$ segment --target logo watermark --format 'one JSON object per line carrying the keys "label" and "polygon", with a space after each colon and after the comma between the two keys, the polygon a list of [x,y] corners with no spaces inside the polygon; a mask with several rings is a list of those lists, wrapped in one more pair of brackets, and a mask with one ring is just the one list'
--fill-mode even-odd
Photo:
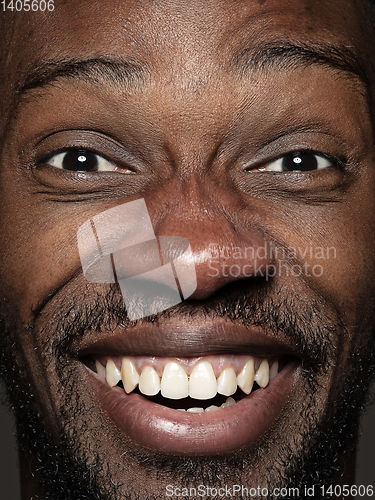
{"label": "logo watermark", "polygon": [[79,229],[77,235],[79,252],[84,276],[88,281],[96,283],[119,283],[129,319],[136,320],[162,311],[177,304],[192,295],[197,286],[195,267],[191,248],[189,242],[186,238],[171,236],[156,237],[144,199],[139,199],[102,212],[84,223]]}

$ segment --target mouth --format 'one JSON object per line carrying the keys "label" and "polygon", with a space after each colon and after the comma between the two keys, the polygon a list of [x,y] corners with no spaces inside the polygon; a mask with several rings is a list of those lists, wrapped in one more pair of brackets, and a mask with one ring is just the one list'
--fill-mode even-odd
{"label": "mouth", "polygon": [[[154,351],[156,355],[151,355],[141,352],[149,348],[147,341],[135,354],[134,338],[131,349],[119,340],[97,343],[94,349],[85,349],[84,355],[79,357],[85,369],[82,373],[93,390],[100,407],[122,434],[141,447],[160,453],[179,455],[214,455],[234,452],[254,444],[269,430],[280,416],[293,388],[300,363],[298,356],[290,353],[290,349],[280,349],[280,344],[268,340],[262,344],[261,340],[264,334],[259,334],[252,349],[243,344],[240,348],[236,339],[226,353],[224,344],[219,352],[212,352],[215,346],[208,347],[209,335],[203,348],[209,352],[187,356],[182,348],[183,355],[160,355],[160,343]],[[120,353],[119,345],[124,345]],[[172,350],[179,349],[176,344]]]}

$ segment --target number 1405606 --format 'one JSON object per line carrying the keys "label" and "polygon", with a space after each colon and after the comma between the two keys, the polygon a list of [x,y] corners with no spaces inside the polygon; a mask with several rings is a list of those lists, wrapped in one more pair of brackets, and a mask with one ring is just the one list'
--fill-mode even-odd
{"label": "number 1405606", "polygon": [[373,485],[366,486],[362,485],[359,486],[355,485],[338,485],[332,486],[322,486],[320,487],[322,495],[326,498],[334,497],[341,499],[347,497],[363,497],[368,498],[373,496],[374,492]]}
{"label": "number 1405606", "polygon": [[21,12],[21,11],[28,12],[28,11],[35,12],[39,11],[43,12],[48,11],[53,11],[55,7],[54,4],[54,0],[15,0],[17,1],[11,0],[3,0],[1,2],[2,10],[4,11],[8,10],[12,11]]}

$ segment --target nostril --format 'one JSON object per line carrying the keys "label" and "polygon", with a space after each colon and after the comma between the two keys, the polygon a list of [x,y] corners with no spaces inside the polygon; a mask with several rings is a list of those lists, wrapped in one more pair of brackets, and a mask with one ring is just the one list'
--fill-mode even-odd
{"label": "nostril", "polygon": [[[206,258],[197,260],[195,264],[197,279],[197,288],[195,292],[192,296],[193,299],[204,299],[219,289],[221,289],[228,283],[246,280],[252,281],[256,278],[267,279],[275,274],[272,268],[275,268],[271,247],[265,243],[262,245],[244,245],[240,246],[209,244],[204,255]],[[204,252],[200,252],[200,258]]]}
{"label": "nostril", "polygon": [[240,278],[226,281],[216,282],[207,283],[205,288],[198,286],[196,290],[192,295],[185,303],[200,301],[201,305],[207,304],[207,306],[211,307],[211,303],[227,304],[232,303],[232,305],[240,302],[240,297],[247,297],[248,300],[255,294],[269,286],[270,279],[265,273],[264,276],[259,275],[246,278]]}

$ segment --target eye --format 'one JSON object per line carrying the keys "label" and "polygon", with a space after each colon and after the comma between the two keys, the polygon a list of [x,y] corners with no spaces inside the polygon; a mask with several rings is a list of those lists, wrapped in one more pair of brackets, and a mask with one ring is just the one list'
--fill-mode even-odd
{"label": "eye", "polygon": [[309,151],[304,151],[302,152],[297,152],[289,153],[279,158],[253,170],[265,172],[303,172],[319,170],[335,166],[337,164],[334,160],[320,154]]}
{"label": "eye", "polygon": [[105,172],[130,171],[129,169],[125,169],[106,159],[99,155],[89,151],[80,149],[78,150],[71,150],[53,155],[44,162],[53,167],[65,170],[80,172]]}

